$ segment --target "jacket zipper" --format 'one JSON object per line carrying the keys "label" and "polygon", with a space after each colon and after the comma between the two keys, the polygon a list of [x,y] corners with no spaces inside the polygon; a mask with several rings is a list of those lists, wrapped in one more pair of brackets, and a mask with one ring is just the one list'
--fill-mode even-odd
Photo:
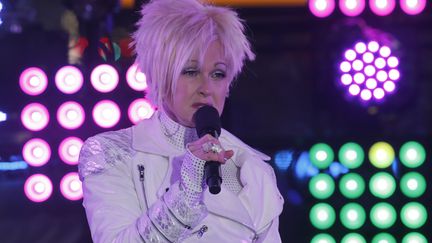
{"label": "jacket zipper", "polygon": [[140,178],[143,193],[145,208],[147,212],[149,210],[147,201],[145,188],[144,183],[144,171],[145,169],[143,165],[141,164],[138,165],[139,176],[139,180]]}

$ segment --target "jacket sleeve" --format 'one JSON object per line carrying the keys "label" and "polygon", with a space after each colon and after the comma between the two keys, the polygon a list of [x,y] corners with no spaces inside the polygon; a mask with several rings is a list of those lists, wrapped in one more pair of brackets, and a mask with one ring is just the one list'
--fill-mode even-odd
{"label": "jacket sleeve", "polygon": [[176,242],[189,235],[192,228],[199,223],[206,214],[206,207],[201,203],[190,205],[186,202],[184,192],[177,181],[173,186],[147,210],[141,208],[132,177],[131,170],[125,161],[131,158],[121,142],[112,139],[112,136],[97,136],[88,139],[83,146],[80,154],[79,171],[83,183],[84,205],[93,240],[95,242]]}
{"label": "jacket sleeve", "polygon": [[260,234],[259,233],[258,243],[280,243],[282,242],[280,236],[278,228],[279,228],[279,218],[275,218],[266,230]]}

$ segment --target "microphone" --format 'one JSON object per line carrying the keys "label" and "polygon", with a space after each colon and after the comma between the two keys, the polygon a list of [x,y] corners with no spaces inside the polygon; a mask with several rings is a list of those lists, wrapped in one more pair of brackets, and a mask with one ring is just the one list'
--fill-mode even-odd
{"label": "microphone", "polygon": [[[200,138],[208,134],[212,135],[213,137],[218,138],[221,132],[221,126],[219,114],[217,110],[213,106],[206,105],[199,108],[195,113],[193,117],[195,124],[198,137]],[[205,164],[204,173],[204,178],[209,190],[213,194],[218,194],[221,190],[220,186],[222,182],[222,179],[220,175],[220,163],[215,161],[209,161]]]}

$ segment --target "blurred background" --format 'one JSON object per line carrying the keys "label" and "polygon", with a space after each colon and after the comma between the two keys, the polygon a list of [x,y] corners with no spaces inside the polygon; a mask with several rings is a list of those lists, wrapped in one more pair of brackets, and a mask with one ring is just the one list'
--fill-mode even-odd
{"label": "blurred background", "polygon": [[[327,243],[336,242],[423,243],[431,240],[431,181],[432,94],[432,3],[427,0],[214,0],[215,4],[234,7],[247,24],[247,31],[257,56],[255,62],[250,62],[234,84],[222,118],[222,126],[249,144],[273,157],[270,163],[275,170],[280,190],[285,200],[284,210],[280,218],[280,232],[284,242],[301,242]],[[134,67],[134,56],[129,46],[142,1],[123,0],[0,0],[0,242],[92,242],[82,204],[81,184],[77,176],[77,158],[82,142],[88,137],[104,131],[125,128],[149,117],[156,108],[145,99],[146,76]]]}

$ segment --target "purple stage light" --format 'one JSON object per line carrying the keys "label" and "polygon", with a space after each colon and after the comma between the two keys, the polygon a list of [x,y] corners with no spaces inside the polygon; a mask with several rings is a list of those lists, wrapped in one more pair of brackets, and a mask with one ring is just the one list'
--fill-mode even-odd
{"label": "purple stage light", "polygon": [[141,120],[150,118],[153,114],[155,110],[155,109],[146,99],[142,98],[138,99],[137,99],[130,104],[128,110],[128,115],[131,122],[135,124],[139,122]]}
{"label": "purple stage light", "polygon": [[94,88],[98,91],[103,93],[107,93],[112,91],[113,90],[117,87],[119,81],[119,77],[118,73],[116,69],[110,65],[106,64],[102,64],[94,68],[91,74],[91,83]]}
{"label": "purple stage light", "polygon": [[[374,100],[375,101],[380,101],[389,93],[394,92],[396,87],[396,83],[400,78],[400,73],[397,68],[399,65],[399,59],[393,55],[389,47],[385,46],[380,46],[379,42],[373,41],[367,42],[369,43],[361,42],[356,43],[354,47],[345,51],[340,66],[340,71],[341,75],[339,81],[342,85],[347,88],[350,95],[360,97],[360,99],[366,102]],[[350,69],[344,67],[346,67],[353,67]]]}
{"label": "purple stage light", "polygon": [[128,84],[133,90],[138,91],[143,91],[147,88],[146,75],[138,69],[138,68],[137,64],[132,64],[128,69],[126,75],[126,79]]}
{"label": "purple stage light", "polygon": [[48,83],[48,79],[44,71],[39,68],[35,67],[31,67],[24,70],[21,74],[19,79],[19,83],[21,90],[25,93],[29,95],[34,96],[38,95],[42,93],[46,90]]}
{"label": "purple stage light", "polygon": [[365,8],[365,0],[339,0],[339,7],[343,14],[344,14],[351,17],[357,16],[361,14]]}
{"label": "purple stage light", "polygon": [[83,76],[81,71],[77,68],[73,66],[64,66],[58,70],[55,76],[55,83],[57,88],[62,92],[66,94],[73,94],[80,90],[83,84]]}
{"label": "purple stage light", "polygon": [[59,155],[62,161],[70,165],[74,165],[78,164],[78,160],[80,151],[83,144],[83,142],[80,138],[74,137],[69,137],[65,139],[60,143],[58,150]]}
{"label": "purple stage light", "polygon": [[45,128],[47,125],[49,121],[49,113],[46,107],[43,105],[39,103],[30,103],[24,107],[21,113],[21,121],[24,126],[25,127],[29,130],[34,131],[39,131]]}
{"label": "purple stage light", "polygon": [[369,5],[373,13],[374,13],[379,16],[385,16],[390,14],[394,10],[395,6],[396,5],[395,0],[369,0]]}
{"label": "purple stage light", "polygon": [[53,189],[52,183],[50,179],[46,176],[42,174],[35,174],[31,176],[25,181],[24,187],[24,191],[27,198],[34,202],[41,202],[45,201],[51,196]]}
{"label": "purple stage light", "polygon": [[314,15],[317,17],[323,18],[329,16],[334,11],[335,7],[335,0],[309,0],[308,6],[313,15]]}
{"label": "purple stage light", "polygon": [[400,5],[402,10],[407,14],[411,15],[415,15],[419,14],[425,9],[426,5],[426,0],[400,0]]}
{"label": "purple stage light", "polygon": [[67,174],[61,179],[60,185],[60,189],[61,193],[66,199],[76,201],[76,200],[80,200],[83,196],[82,188],[82,184],[79,178],[78,173],[74,172],[71,172]]}
{"label": "purple stage light", "polygon": [[120,109],[116,103],[112,101],[108,100],[102,100],[95,105],[92,112],[95,123],[101,127],[106,128],[110,128],[114,126],[119,122],[121,115]]}
{"label": "purple stage light", "polygon": [[77,128],[81,126],[83,123],[85,119],[85,114],[84,110],[82,106],[76,102],[72,101],[69,101],[64,103],[58,108],[57,113],[57,119],[59,123],[63,128],[72,130]]}
{"label": "purple stage light", "polygon": [[51,151],[50,147],[48,143],[42,139],[37,138],[33,138],[25,143],[22,150],[22,155],[25,161],[30,165],[35,167],[39,167],[45,165],[50,159],[51,155]]}

